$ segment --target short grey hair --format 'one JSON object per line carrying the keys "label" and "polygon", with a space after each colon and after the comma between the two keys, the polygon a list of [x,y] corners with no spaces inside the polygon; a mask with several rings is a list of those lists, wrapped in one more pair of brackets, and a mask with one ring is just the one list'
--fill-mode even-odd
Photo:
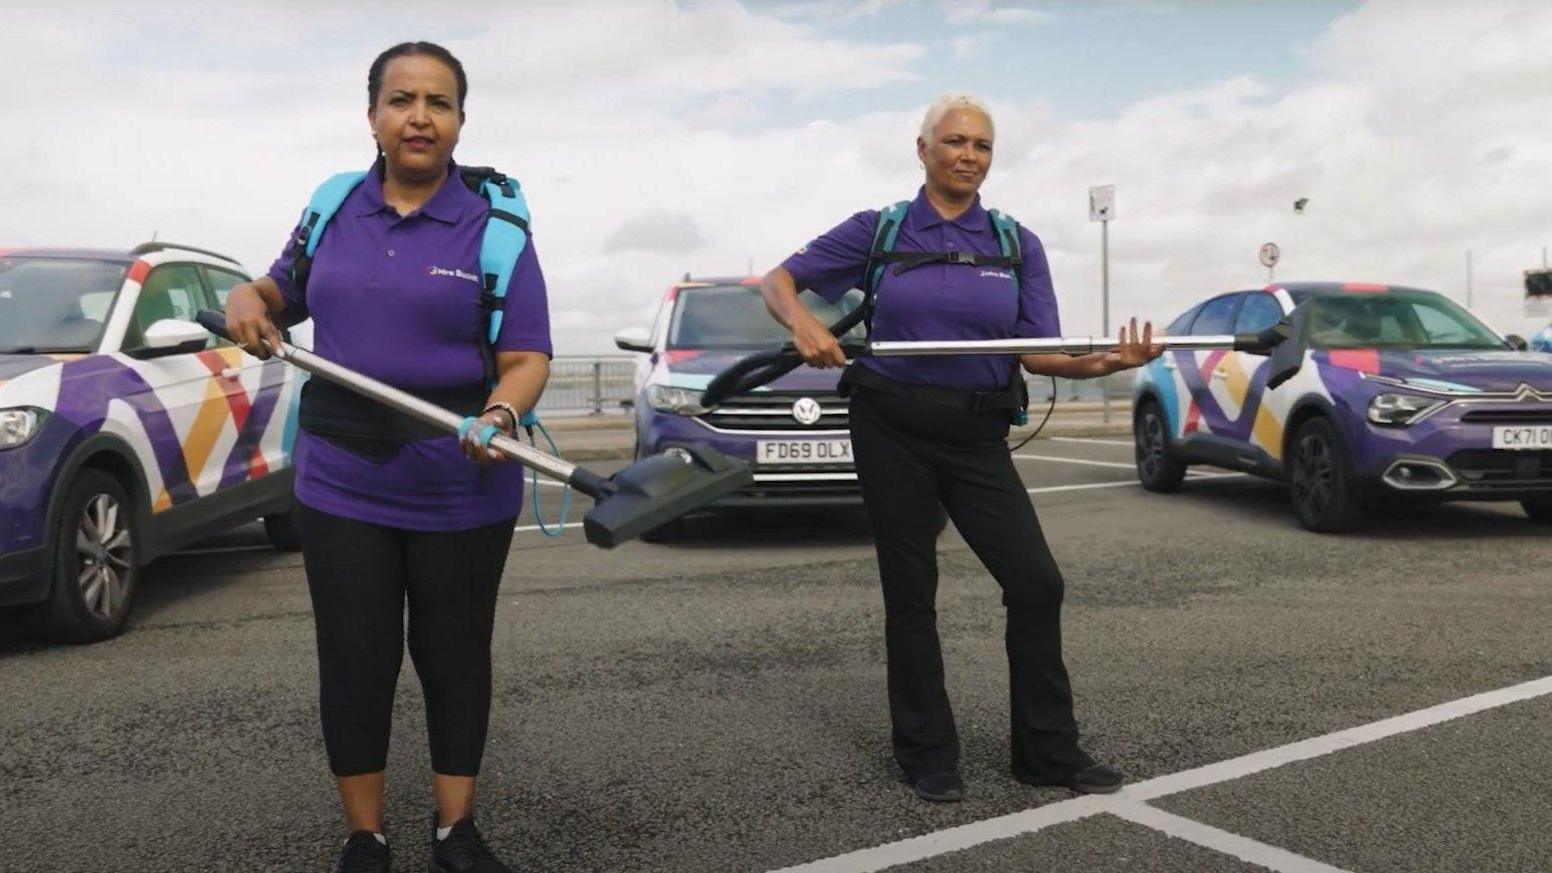
{"label": "short grey hair", "polygon": [[930,141],[934,130],[948,112],[957,109],[972,109],[984,115],[995,136],[995,124],[990,111],[981,99],[968,93],[951,93],[942,94],[927,107],[920,129],[920,138],[925,141]]}

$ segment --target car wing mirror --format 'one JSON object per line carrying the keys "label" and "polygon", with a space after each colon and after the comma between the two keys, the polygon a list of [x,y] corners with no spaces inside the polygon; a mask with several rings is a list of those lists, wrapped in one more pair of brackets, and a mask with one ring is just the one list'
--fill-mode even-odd
{"label": "car wing mirror", "polygon": [[640,327],[631,327],[619,331],[614,336],[614,344],[623,351],[649,353],[653,351],[651,335],[648,329]]}
{"label": "car wing mirror", "polygon": [[1528,351],[1529,347],[1529,343],[1524,337],[1517,334],[1507,334],[1504,338],[1510,347],[1517,351]]}
{"label": "car wing mirror", "polygon": [[209,340],[209,333],[196,322],[172,318],[164,318],[154,322],[145,329],[141,349],[159,355],[202,351]]}

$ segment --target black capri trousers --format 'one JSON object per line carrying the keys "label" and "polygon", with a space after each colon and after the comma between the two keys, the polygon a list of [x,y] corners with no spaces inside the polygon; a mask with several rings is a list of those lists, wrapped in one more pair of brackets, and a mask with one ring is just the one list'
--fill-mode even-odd
{"label": "black capri trousers", "polygon": [[957,768],[961,751],[946,688],[936,618],[938,508],[944,508],[966,541],[1000,586],[1006,613],[1005,642],[1009,666],[1013,771],[1028,782],[1056,782],[1094,763],[1079,747],[1070,683],[1062,658],[1060,614],[1065,585],[1004,441],[1009,428],[1006,412],[966,412],[856,385],[850,401],[850,423],[855,459],[876,548],[884,600],[889,703],[895,759],[911,779]]}
{"label": "black capri trousers", "polygon": [[[410,531],[361,522],[320,511],[297,502],[301,537],[315,620],[320,682],[320,712],[330,768],[337,777],[370,774],[386,769],[393,701],[406,641],[423,690],[433,770],[441,775],[477,776],[484,748],[491,700],[491,642],[497,593],[513,532],[513,518],[475,529],[447,532]],[[403,623],[408,602],[408,636]]]}

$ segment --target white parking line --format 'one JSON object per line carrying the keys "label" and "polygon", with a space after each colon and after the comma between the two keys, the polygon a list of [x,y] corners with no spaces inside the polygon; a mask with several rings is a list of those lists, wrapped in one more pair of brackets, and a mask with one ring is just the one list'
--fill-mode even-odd
{"label": "white parking line", "polygon": [[[1122,487],[1140,486],[1140,482],[1130,479],[1121,481],[1072,485],[1038,487],[1025,489],[1028,493],[1035,494]],[[1224,473],[1201,473],[1192,475],[1191,479],[1206,479],[1245,478],[1248,474],[1233,472]]]}
{"label": "white parking line", "polygon": [[1085,459],[1066,458],[1054,456],[1030,454],[1014,454],[1014,459],[1045,461],[1063,463],[1135,470],[1135,463],[1108,462]]}
{"label": "white parking line", "polygon": [[[1147,806],[1143,801],[1219,783],[1421,729],[1502,706],[1552,694],[1552,675],[1534,680],[1209,765],[1136,783],[1109,797],[1085,796],[782,869],[776,873],[867,873],[1041,830],[1051,825],[1074,821],[1101,813],[1111,814],[1280,871],[1291,873],[1336,870],[1318,862]],[[1248,857],[1241,852],[1259,853],[1259,857]]]}
{"label": "white parking line", "polygon": [[1088,444],[1125,447],[1130,448],[1135,447],[1132,441],[1091,438],[1057,437],[1051,437],[1051,442],[1060,442]]}
{"label": "white parking line", "polygon": [[1144,804],[1121,800],[1111,802],[1106,811],[1121,818],[1162,832],[1171,837],[1182,839],[1279,873],[1346,873],[1342,868],[1334,867],[1282,849]]}

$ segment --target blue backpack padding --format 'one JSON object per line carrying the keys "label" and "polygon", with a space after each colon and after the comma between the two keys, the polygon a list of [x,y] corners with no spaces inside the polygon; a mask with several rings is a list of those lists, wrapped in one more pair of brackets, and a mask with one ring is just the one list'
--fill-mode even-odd
{"label": "blue backpack padding", "polygon": [[[880,209],[872,245],[864,268],[865,320],[870,335],[878,288],[887,265],[895,260],[891,258],[901,226],[910,206],[910,201],[900,201]],[[1019,293],[1019,274],[1022,263],[1022,257],[1018,223],[1014,218],[995,209],[988,212],[1001,254],[995,265],[1009,267],[1012,275],[1015,294]],[[957,252],[945,253],[914,253],[901,266],[905,269],[929,263],[942,262],[992,265],[992,261],[965,256]]]}
{"label": "blue backpack padding", "polygon": [[[480,250],[480,266],[482,278],[481,307],[485,314],[486,328],[481,348],[487,379],[492,385],[496,379],[493,349],[501,328],[504,302],[515,266],[529,238],[529,210],[517,181],[489,167],[458,167],[461,179],[470,190],[480,194],[491,206]],[[291,275],[294,284],[300,289],[305,289],[314,256],[327,226],[349,194],[366,178],[366,171],[354,171],[333,175],[316,189],[299,222],[295,240],[296,250]],[[524,414],[525,423],[533,414]]]}

